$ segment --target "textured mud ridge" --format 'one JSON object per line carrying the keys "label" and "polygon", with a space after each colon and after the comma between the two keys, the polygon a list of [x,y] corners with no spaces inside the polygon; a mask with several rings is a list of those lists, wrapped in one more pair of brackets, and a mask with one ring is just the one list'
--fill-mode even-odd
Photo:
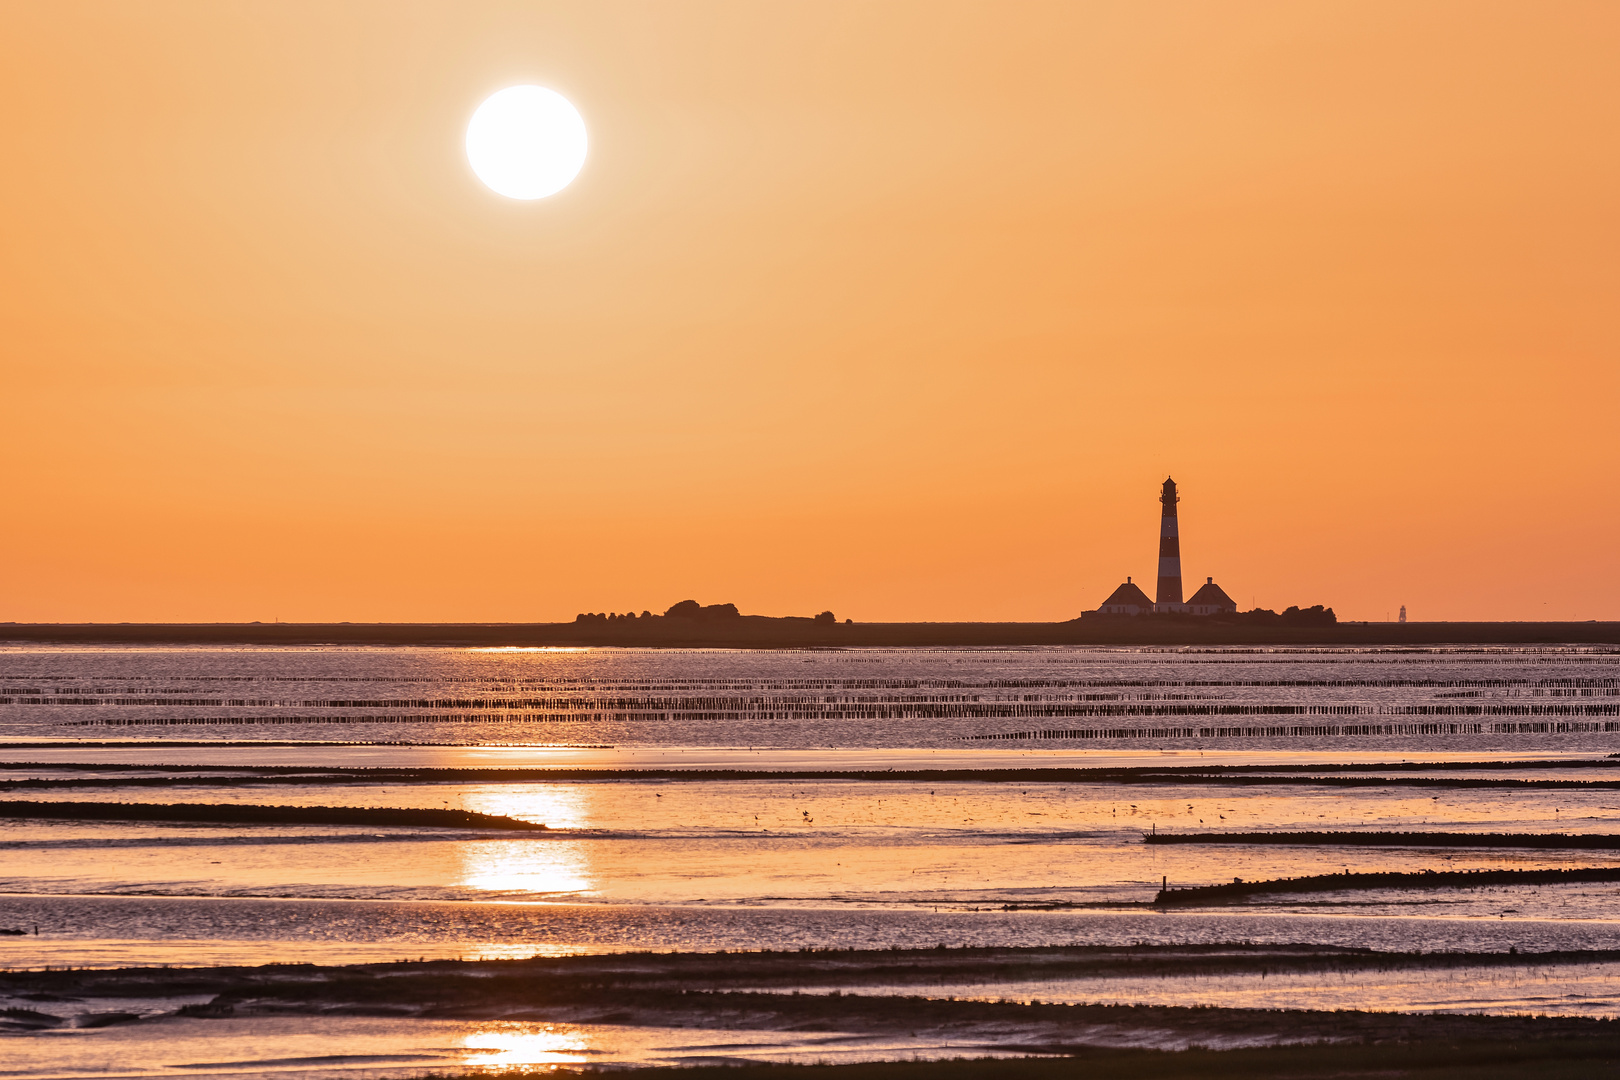
{"label": "textured mud ridge", "polygon": [[[0,994],[20,1004],[0,1015],[0,1026],[20,1032],[87,1023],[74,1016],[75,1003],[93,999],[108,1023],[161,1023],[173,1017],[362,1016],[721,1028],[762,1031],[906,1032],[923,1039],[947,1037],[969,1057],[978,1041],[986,1051],[1073,1055],[1130,1045],[1254,1046],[1320,1043],[1367,1045],[1442,1039],[1454,1045],[1484,1040],[1586,1042],[1594,1048],[1620,1046],[1620,1022],[1593,1019],[1041,1003],[862,995],[859,986],[973,982],[985,986],[1069,975],[1201,974],[1577,963],[1617,960],[1616,953],[1520,954],[1395,954],[1304,946],[1162,947],[1007,950],[953,949],[871,952],[625,954],[516,961],[401,963],[344,967],[284,966],[247,968],[0,972]],[[118,999],[192,999],[161,1015],[105,1012]],[[854,988],[798,994],[797,985]]]}
{"label": "textured mud ridge", "polygon": [[1339,831],[1325,832],[1299,831],[1295,832],[1149,833],[1142,839],[1149,844],[1331,846],[1475,847],[1604,850],[1620,849],[1620,834],[1520,834],[1441,832],[1367,832]]}
{"label": "textured mud ridge", "polygon": [[1160,906],[1178,906],[1220,904],[1262,894],[1339,892],[1349,890],[1470,888],[1494,885],[1522,885],[1600,883],[1620,881],[1620,867],[1516,870],[1490,870],[1348,873],[1247,882],[1239,879],[1229,883],[1209,886],[1161,889],[1153,904]]}
{"label": "textured mud ridge", "polygon": [[[994,985],[1106,976],[1153,977],[1496,968],[1540,968],[1620,962],[1620,950],[1576,950],[1556,952],[1394,952],[1332,946],[1214,944],[862,950],[745,951],[690,953],[618,953],[509,960],[404,962],[326,967],[302,964],[255,967],[91,969],[0,971],[0,995],[37,1000],[214,994],[213,1008],[322,1011],[376,1006],[390,1013],[452,1014],[456,1009],[500,1010],[542,1001],[561,1004],[624,1000],[622,994],[724,994],[740,989],[786,991],[810,985],[854,991],[866,986]],[[1182,1011],[1201,1014],[1224,1010],[1202,1008]]]}
{"label": "textured mud ridge", "polygon": [[[962,1060],[808,1067],[747,1065],[745,1039],[706,1057],[727,1070],[683,1069],[682,1076],[734,1080],[813,1071],[854,1080],[969,1080],[973,1078],[1133,1080],[1422,1076],[1428,1080],[1583,1080],[1620,1070],[1620,1021],[1581,1018],[1048,1003],[901,996],[895,987],[974,983],[993,993],[997,985],[1083,975],[1195,975],[1553,965],[1620,961],[1620,952],[1419,954],[1308,946],[1219,945],[1094,948],[623,954],[515,961],[398,963],[343,967],[169,968],[0,972],[0,1031],[14,1034],[117,1025],[192,1024],[280,1017],[378,1017],[404,1024],[423,1019],[698,1029],[899,1039],[907,1046],[947,1047]],[[860,987],[881,985],[887,992],[862,995]],[[488,1070],[446,1076],[489,1076]]]}
{"label": "textured mud ridge", "polygon": [[313,806],[273,806],[246,804],[142,804],[134,803],[0,800],[0,818],[64,820],[160,821],[276,825],[341,825],[431,827],[520,831],[547,831],[547,826],[510,817],[447,809],[370,808]]}
{"label": "textured mud ridge", "polygon": [[[1446,1080],[1587,1080],[1620,1072],[1620,1039],[1595,1035],[1588,1037],[1531,1037],[1519,1040],[1427,1038],[1358,1044],[1280,1045],[1257,1049],[1171,1051],[1032,1044],[1021,1047],[1029,1056],[937,1061],[902,1061],[840,1065],[725,1063],[681,1068],[681,1080],[976,1080],[1255,1080],[1349,1080],[1355,1078]],[[560,1077],[601,1077],[601,1072],[561,1069],[544,1075]],[[437,1080],[470,1080],[490,1073],[443,1075]]]}

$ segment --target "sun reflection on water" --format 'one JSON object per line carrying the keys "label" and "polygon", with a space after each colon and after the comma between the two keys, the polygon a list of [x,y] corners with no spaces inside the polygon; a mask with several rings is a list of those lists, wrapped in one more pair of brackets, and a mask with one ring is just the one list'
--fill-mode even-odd
{"label": "sun reflection on water", "polygon": [[514,841],[487,841],[460,845],[457,852],[461,863],[460,884],[475,889],[498,893],[551,894],[579,894],[593,891],[594,886],[585,860],[576,843],[544,840],[518,840]]}
{"label": "sun reflection on water", "polygon": [[543,784],[502,784],[476,787],[466,791],[461,798],[462,808],[478,813],[514,817],[522,820],[546,824],[555,829],[590,828],[593,824],[592,804],[593,788],[583,785]]}
{"label": "sun reflection on water", "polygon": [[526,960],[541,957],[552,957],[576,955],[583,953],[606,951],[612,947],[586,945],[570,942],[518,942],[514,943],[488,943],[465,947],[457,951],[458,959],[466,961],[501,960]]}
{"label": "sun reflection on water", "polygon": [[587,1035],[578,1029],[557,1025],[535,1025],[504,1023],[468,1033],[461,1038],[461,1047],[466,1053],[465,1064],[485,1070],[536,1065],[579,1064],[590,1060],[591,1049]]}

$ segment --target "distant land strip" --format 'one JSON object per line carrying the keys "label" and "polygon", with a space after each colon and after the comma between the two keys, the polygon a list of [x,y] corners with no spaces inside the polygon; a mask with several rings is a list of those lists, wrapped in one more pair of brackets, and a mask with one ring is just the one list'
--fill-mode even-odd
{"label": "distant land strip", "polygon": [[373,808],[310,806],[274,806],[245,804],[163,804],[0,800],[0,818],[20,819],[154,821],[255,824],[400,826],[527,831],[547,831],[547,825],[507,817],[460,810],[421,808]]}
{"label": "distant land strip", "polygon": [[1620,644],[1620,622],[1458,622],[1344,623],[1322,626],[1279,626],[1219,623],[1196,617],[1163,616],[1059,622],[827,623],[809,619],[744,615],[722,620],[655,619],[612,622],[420,624],[319,623],[177,624],[0,624],[0,641],[51,644],[358,645],[450,647],[544,647],[773,648],[1097,645],[1245,645],[1261,647]]}
{"label": "distant land strip", "polygon": [[[860,775],[908,777],[924,771],[931,776],[941,772],[973,774],[989,771],[1030,777],[1058,774],[1065,778],[1162,780],[1203,775],[1236,776],[1321,773],[1330,774],[1535,770],[1540,769],[1620,769],[1620,754],[1601,758],[1575,759],[1495,759],[1479,761],[1420,761],[1295,764],[1218,764],[1047,768],[920,770],[865,770]],[[687,775],[691,770],[586,769],[486,766],[344,766],[192,763],[179,765],[130,762],[60,762],[0,761],[0,770],[32,769],[101,772],[184,771],[266,774],[342,774],[374,779],[412,776],[487,779],[545,777],[558,772],[586,772],[613,775],[653,772]],[[454,747],[485,744],[223,740],[172,741],[168,740],[54,740],[31,742],[0,742],[0,750],[102,748],[139,748],[150,749],[228,747],[383,746]],[[560,749],[614,749],[612,745],[554,744],[520,744],[525,748]],[[785,775],[768,770],[705,770],[746,775]],[[821,775],[826,771],[793,769],[795,774]]]}
{"label": "distant land strip", "polygon": [[1508,847],[1519,848],[1609,850],[1620,849],[1620,834],[1517,834],[1449,832],[1416,832],[1296,831],[1292,832],[1150,833],[1143,836],[1146,844],[1279,845],[1324,846]]}
{"label": "distant land strip", "polygon": [[1209,905],[1242,900],[1250,896],[1263,894],[1336,892],[1353,890],[1471,888],[1490,885],[1527,885],[1581,883],[1603,883],[1620,881],[1620,867],[1597,868],[1346,873],[1249,882],[1237,879],[1230,883],[1198,887],[1161,889],[1153,902],[1158,906]]}
{"label": "distant land strip", "polygon": [[42,788],[186,785],[231,786],[281,784],[343,784],[464,782],[545,783],[653,781],[695,783],[735,781],[807,782],[834,781],[909,783],[1070,784],[1166,784],[1244,786],[1316,786],[1349,788],[1414,787],[1453,789],[1560,790],[1620,790],[1620,781],[1405,775],[1261,775],[1121,769],[1016,768],[884,770],[834,769],[618,768],[326,768],[311,766],[194,766],[179,764],[140,766],[80,766],[51,763],[0,764],[0,770],[76,770],[131,773],[161,771],[177,776],[73,777],[11,777],[0,774],[0,790]]}

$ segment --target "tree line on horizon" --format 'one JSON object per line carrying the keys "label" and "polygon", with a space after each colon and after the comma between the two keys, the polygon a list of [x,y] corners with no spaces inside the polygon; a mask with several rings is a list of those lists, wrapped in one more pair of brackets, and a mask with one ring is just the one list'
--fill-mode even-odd
{"label": "tree line on horizon", "polygon": [[1219,616],[1210,617],[1228,621],[1266,625],[1305,626],[1336,625],[1337,618],[1333,608],[1318,604],[1307,608],[1289,606],[1280,614],[1271,609],[1257,608],[1223,617]]}

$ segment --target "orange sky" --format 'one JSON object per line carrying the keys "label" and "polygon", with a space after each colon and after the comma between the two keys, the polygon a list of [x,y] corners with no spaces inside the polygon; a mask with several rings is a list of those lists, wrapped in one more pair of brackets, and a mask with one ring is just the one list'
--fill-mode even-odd
{"label": "orange sky", "polygon": [[[1327,602],[1346,618],[1381,619],[1407,603],[1414,619],[1620,618],[1617,406],[1620,402],[1620,7],[1610,2],[1080,3],[332,3],[0,3],[0,476],[0,620],[548,620],[697,599],[775,615],[830,609],[857,620],[1064,619],[1096,605],[1125,575],[1154,576],[1159,482],[1180,483],[1183,562],[1189,581],[1212,575],[1245,607]],[[565,93],[587,120],[592,153],[572,187],[537,203],[508,202],[477,183],[460,148],[466,119],[489,92],[528,81]]]}

